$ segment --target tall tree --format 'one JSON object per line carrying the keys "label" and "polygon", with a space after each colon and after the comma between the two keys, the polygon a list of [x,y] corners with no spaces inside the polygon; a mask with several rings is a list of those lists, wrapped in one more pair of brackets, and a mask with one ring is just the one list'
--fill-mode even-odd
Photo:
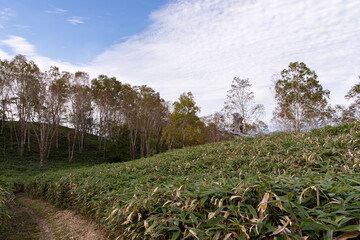
{"label": "tall tree", "polygon": [[124,115],[125,119],[129,132],[129,143],[131,155],[131,159],[135,159],[137,150],[137,142],[140,130],[140,124],[141,126],[140,117],[140,106],[138,92],[132,87],[128,84],[124,84],[122,88],[121,95],[121,108]]}
{"label": "tall tree", "polygon": [[325,110],[327,106],[330,93],[327,89],[325,91],[317,79],[316,73],[308,68],[304,63],[294,62],[289,64],[287,69],[282,70],[280,77],[275,83],[275,98],[277,102],[277,105],[273,113],[275,122],[281,125],[285,131],[294,131],[298,132],[307,129],[322,126],[324,118],[327,112]]}
{"label": "tall tree", "polygon": [[[69,161],[71,162],[74,153],[75,143],[78,138],[78,145],[80,154],[84,147],[85,135],[90,132],[90,130],[92,123],[92,95],[90,85],[89,87],[90,79],[88,73],[82,72],[76,72],[72,83],[70,87],[70,103],[71,101],[70,116],[71,124],[73,125],[74,131],[72,143],[72,147],[71,152],[69,148]],[[70,136],[68,136],[69,146],[71,140]]]}
{"label": "tall tree", "polygon": [[7,60],[1,61],[0,59],[0,104],[1,124],[1,129],[0,133],[3,133],[3,130],[8,110],[8,109],[10,102],[10,94],[11,92],[9,84],[9,78],[8,74],[9,70],[9,63]]}
{"label": "tall tree", "polygon": [[98,133],[99,137],[99,150],[103,149],[103,156],[105,160],[107,139],[112,139],[114,126],[119,122],[120,110],[119,97],[121,92],[122,86],[121,82],[117,81],[115,77],[110,78],[105,75],[101,75],[97,78],[93,79],[91,87],[94,101],[98,113],[99,131]]}
{"label": "tall tree", "polygon": [[228,92],[226,101],[224,107],[225,112],[229,115],[236,113],[240,114],[243,120],[243,133],[247,135],[249,126],[254,124],[264,113],[264,106],[261,104],[256,104],[254,100],[254,92],[250,90],[252,85],[248,79],[241,79],[235,76],[232,82],[231,88]]}
{"label": "tall tree", "polygon": [[58,67],[51,67],[50,70],[41,75],[38,79],[32,81],[30,91],[29,101],[33,110],[31,116],[31,124],[38,143],[40,158],[40,168],[42,168],[44,163],[45,158],[49,153],[52,140],[54,137],[60,122],[61,116],[65,110],[65,103],[67,102],[69,73],[65,72],[60,73]]}
{"label": "tall tree", "polygon": [[34,86],[33,84],[37,82],[40,77],[41,79],[41,73],[37,65],[32,61],[28,61],[25,56],[21,55],[17,55],[8,63],[7,68],[8,66],[7,75],[8,79],[12,97],[12,102],[15,106],[16,113],[15,117],[19,122],[19,128],[14,128],[15,130],[19,129],[15,133],[17,139],[18,145],[19,155],[23,157],[24,151],[24,147],[26,142],[31,112],[31,102],[29,98],[33,92]]}
{"label": "tall tree", "polygon": [[150,145],[150,139],[157,142],[159,141],[160,135],[162,130],[165,126],[168,113],[168,110],[164,100],[161,98],[159,93],[155,91],[151,88],[144,85],[135,87],[137,94],[139,107],[138,112],[139,110],[140,130],[140,157],[143,157],[151,152]]}
{"label": "tall tree", "polygon": [[[47,81],[50,81],[49,90],[48,94],[50,95],[50,103],[51,109],[49,109],[53,118],[51,122],[55,125],[56,145],[56,148],[58,148],[58,130],[62,120],[64,120],[67,110],[66,105],[69,99],[69,88],[70,80],[73,75],[68,72],[60,72],[58,67],[52,66],[50,70],[46,72],[45,76]],[[50,153],[51,144],[48,150],[48,157]]]}
{"label": "tall tree", "polygon": [[200,112],[200,108],[196,105],[192,92],[181,94],[179,101],[173,102],[174,110],[169,116],[169,123],[165,128],[163,132],[162,139],[165,141],[169,148],[178,147],[190,146],[200,144],[205,142],[203,134],[204,123],[200,119],[197,115],[198,112]]}

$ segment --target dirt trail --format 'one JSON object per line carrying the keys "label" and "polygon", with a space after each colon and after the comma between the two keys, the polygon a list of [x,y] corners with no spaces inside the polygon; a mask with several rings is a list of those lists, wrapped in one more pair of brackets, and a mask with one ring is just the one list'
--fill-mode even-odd
{"label": "dirt trail", "polygon": [[37,239],[42,240],[65,240],[69,239],[78,240],[104,240],[109,239],[95,224],[69,210],[59,210],[50,204],[38,199],[31,199],[22,194],[17,196],[16,203],[12,206],[11,210],[14,217],[13,217],[11,225],[8,231],[0,235],[0,239],[7,240],[33,240]]}

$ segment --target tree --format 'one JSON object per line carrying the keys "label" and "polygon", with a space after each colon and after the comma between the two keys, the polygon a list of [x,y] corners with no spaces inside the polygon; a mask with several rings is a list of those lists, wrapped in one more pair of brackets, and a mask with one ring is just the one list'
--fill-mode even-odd
{"label": "tree", "polygon": [[135,87],[135,91],[137,92],[139,112],[140,130],[140,158],[150,154],[150,152],[157,151],[149,148],[151,147],[155,148],[160,138],[162,130],[167,123],[168,111],[167,105],[165,103],[164,99],[161,98],[159,93],[155,91],[151,88],[144,85]]}
{"label": "tree", "polygon": [[[350,89],[345,97],[348,100],[353,100],[355,101],[351,104],[350,105],[348,111],[352,113],[353,120],[359,120],[360,118],[360,82],[359,82]],[[359,75],[359,79],[360,81],[360,77]]]}
{"label": "tree", "polygon": [[74,80],[72,85],[70,87],[70,99],[71,103],[70,114],[70,119],[72,126],[73,124],[74,132],[72,138],[72,145],[71,141],[70,131],[68,135],[69,157],[69,162],[71,162],[74,154],[75,144],[78,138],[79,153],[83,152],[85,137],[86,133],[89,133],[91,128],[92,122],[92,96],[91,89],[89,86],[89,75],[84,72],[76,72],[74,76]]}
{"label": "tree", "polygon": [[225,103],[224,109],[227,114],[230,115],[234,113],[238,113],[243,119],[244,126],[243,133],[247,134],[249,126],[251,125],[263,115],[265,110],[264,106],[261,104],[256,104],[254,100],[254,93],[250,90],[252,85],[248,79],[241,79],[235,76],[232,82],[231,88],[228,92],[227,99]]}
{"label": "tree", "polygon": [[274,121],[281,125],[285,131],[294,131],[298,132],[303,130],[322,126],[327,113],[326,109],[330,93],[328,90],[324,90],[317,79],[316,73],[308,68],[304,63],[294,62],[289,64],[287,69],[282,70],[280,77],[275,83],[275,98],[277,102],[277,105],[273,113],[274,117]]}
{"label": "tree", "polygon": [[343,123],[348,123],[356,121],[356,115],[355,117],[356,111],[351,106],[347,107],[346,106],[337,104],[335,107],[331,107],[331,105],[328,109],[328,113],[331,117],[329,123],[330,124],[337,125]]}
{"label": "tree", "polygon": [[31,120],[31,124],[38,143],[40,156],[40,168],[43,167],[45,157],[49,154],[52,140],[56,133],[61,117],[65,110],[65,104],[67,100],[68,92],[69,73],[65,72],[60,73],[58,67],[51,67],[50,70],[42,74],[38,78],[31,82],[31,85],[28,98],[32,109]]}
{"label": "tree", "polygon": [[249,135],[254,136],[262,136],[268,133],[269,131],[267,124],[262,121],[257,121],[250,125],[249,128],[249,132],[248,130]]}
{"label": "tree", "polygon": [[30,98],[31,94],[34,94],[34,88],[40,77],[41,79],[41,73],[37,65],[32,61],[27,61],[26,57],[22,55],[16,55],[7,65],[6,76],[8,80],[9,87],[11,91],[11,102],[15,107],[16,114],[12,115],[19,121],[19,129],[15,128],[15,134],[18,144],[19,155],[23,157],[24,151],[24,147],[26,142],[29,125],[29,121],[31,114],[31,107],[32,109]]}
{"label": "tree", "polygon": [[231,134],[227,129],[225,118],[224,114],[220,113],[221,112],[216,112],[215,114],[207,116],[201,118],[201,121],[205,123],[204,131],[204,135],[207,143],[208,142],[217,142],[225,140],[229,140],[233,138]]}
{"label": "tree", "polygon": [[105,160],[107,138],[108,139],[111,139],[113,135],[113,130],[116,123],[120,122],[119,118],[121,115],[120,109],[121,103],[119,103],[122,86],[121,82],[117,81],[115,77],[110,78],[105,75],[100,75],[99,77],[92,80],[92,85],[91,86],[93,97],[98,114],[99,128],[99,133],[98,131],[99,139],[99,150],[103,149],[103,156]]}
{"label": "tree", "polygon": [[168,126],[166,126],[163,132],[162,139],[165,141],[169,148],[178,147],[191,146],[199,144],[206,142],[203,135],[204,124],[196,114],[201,110],[196,104],[193,96],[191,92],[181,94],[179,101],[177,101],[173,104],[174,110],[169,116],[169,121]]}
{"label": "tree", "polygon": [[[68,72],[60,72],[58,67],[51,67],[49,71],[46,73],[47,81],[50,81],[49,92],[46,94],[49,94],[51,103],[50,105],[53,109],[49,109],[53,118],[51,123],[55,124],[56,148],[58,148],[58,130],[62,120],[64,119],[67,111],[66,105],[69,99],[69,92],[70,80],[73,75]],[[51,145],[50,145],[48,153],[48,158],[50,153]]]}
{"label": "tree", "polygon": [[8,107],[10,103],[10,94],[11,92],[9,84],[9,79],[8,74],[9,68],[8,64],[10,63],[7,60],[3,61],[0,60],[0,104],[1,124],[1,129],[0,133],[3,133],[4,124],[7,117]]}
{"label": "tree", "polygon": [[131,158],[134,159],[137,151],[137,140],[139,135],[140,127],[140,118],[139,111],[140,107],[138,94],[136,90],[128,84],[124,84],[121,93],[121,98],[120,98],[122,102],[121,107],[124,114],[125,120],[128,127],[129,133],[129,143],[131,155]]}

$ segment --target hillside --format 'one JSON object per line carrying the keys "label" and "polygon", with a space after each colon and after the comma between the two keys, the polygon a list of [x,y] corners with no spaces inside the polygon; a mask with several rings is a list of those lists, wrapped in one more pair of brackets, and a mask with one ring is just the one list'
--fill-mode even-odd
{"label": "hillside", "polygon": [[42,198],[58,206],[73,209],[92,218],[118,239],[192,239],[273,239],[313,239],[343,237],[337,239],[347,239],[358,235],[360,214],[360,177],[359,173],[360,123],[330,127],[299,134],[284,133],[258,138],[249,138],[211,144],[171,151],[148,158],[123,163],[103,164],[91,167],[50,172],[45,172],[22,182],[29,195]]}
{"label": "hillside", "polygon": [[68,141],[68,133],[73,134],[74,130],[68,127],[60,126],[58,132],[57,137],[55,136],[51,144],[51,150],[49,155],[45,160],[43,169],[39,169],[39,149],[37,141],[32,131],[29,145],[26,141],[24,156],[20,157],[18,151],[18,147],[15,132],[13,129],[18,127],[18,122],[5,122],[4,127],[0,136],[0,175],[12,178],[32,176],[47,171],[56,171],[60,169],[76,168],[84,166],[92,166],[96,164],[107,162],[114,162],[129,161],[131,158],[128,145],[123,145],[108,143],[105,158],[103,157],[104,151],[99,149],[99,143],[98,136],[87,134],[85,136],[85,140],[84,149],[80,152],[77,144],[75,144],[74,156],[70,164],[69,162]]}

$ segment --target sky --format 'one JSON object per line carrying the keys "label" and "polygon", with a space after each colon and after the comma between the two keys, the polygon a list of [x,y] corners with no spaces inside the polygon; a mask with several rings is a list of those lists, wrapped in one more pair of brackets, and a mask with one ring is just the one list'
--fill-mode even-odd
{"label": "sky", "polygon": [[147,85],[158,91],[165,100],[176,101],[181,93],[191,91],[194,95],[196,103],[201,109],[201,116],[208,115],[221,110],[234,77],[249,78],[255,95],[255,101],[265,106],[266,111],[265,122],[270,123],[275,104],[271,80],[292,62],[303,62],[318,74],[318,79],[324,88],[330,90],[331,104],[348,104],[344,97],[349,89],[359,81],[360,69],[360,1],[356,0],[177,0],[107,0],[103,1],[69,0],[0,0],[0,59],[10,59],[17,54],[24,54],[45,70],[54,65],[65,71],[87,71],[93,79],[100,74],[116,77],[119,81],[136,85]]}

